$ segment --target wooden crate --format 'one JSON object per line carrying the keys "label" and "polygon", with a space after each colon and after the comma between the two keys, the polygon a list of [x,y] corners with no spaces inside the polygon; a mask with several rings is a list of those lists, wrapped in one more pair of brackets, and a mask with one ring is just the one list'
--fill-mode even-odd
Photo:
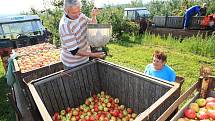
{"label": "wooden crate", "polygon": [[16,78],[16,80],[22,81],[26,81],[23,83],[28,83],[29,81],[43,77],[56,72],[63,70],[63,66],[62,62],[55,63],[48,66],[46,66],[30,71],[22,73],[17,63],[17,61],[18,60],[14,59],[14,63],[15,69],[14,73]]}
{"label": "wooden crate", "polygon": [[[154,17],[153,18],[153,23],[155,23],[156,27],[170,28],[181,29],[183,28],[183,21],[184,17],[182,16],[156,16]],[[203,16],[193,16],[190,21],[189,28],[192,29],[201,29],[201,25],[204,18]]]}
{"label": "wooden crate", "polygon": [[93,94],[96,94],[102,91],[104,91],[111,95],[111,96],[119,98],[121,104],[133,108],[135,112],[139,114],[137,120],[147,120],[154,121],[176,100],[180,95],[180,83],[169,83],[162,80],[156,79],[135,71],[114,64],[101,60],[94,60],[81,66],[73,69],[56,73],[36,80],[31,81],[28,85],[30,91],[38,109],[42,119],[36,119],[39,120],[52,121],[51,116],[53,116],[54,112],[58,112],[63,109],[67,107],[76,107],[84,103],[84,100]]}
{"label": "wooden crate", "polygon": [[[206,79],[202,77],[200,77],[198,81],[195,83],[183,94],[166,110],[158,119],[158,121],[165,121],[176,108],[189,97],[190,97],[190,98],[186,104],[172,117],[174,118],[171,118],[171,121],[176,121],[183,116],[183,111],[187,108],[188,108],[191,103],[195,102],[196,99],[200,98],[202,93],[201,89],[202,87],[202,83],[203,79]],[[208,79],[209,81],[209,85],[208,89],[206,93],[207,94],[206,97],[210,97],[210,96],[214,97],[215,95],[214,86],[215,88],[215,77],[211,76],[205,78],[210,78]]]}
{"label": "wooden crate", "polygon": [[183,27],[183,19],[185,19],[181,16],[170,16],[166,17],[166,27],[169,28],[173,28],[182,29]]}
{"label": "wooden crate", "polygon": [[165,27],[166,25],[165,26],[166,22],[165,24],[166,20],[166,17],[164,16],[154,16],[153,19],[153,23],[155,23],[155,26],[158,27]]}

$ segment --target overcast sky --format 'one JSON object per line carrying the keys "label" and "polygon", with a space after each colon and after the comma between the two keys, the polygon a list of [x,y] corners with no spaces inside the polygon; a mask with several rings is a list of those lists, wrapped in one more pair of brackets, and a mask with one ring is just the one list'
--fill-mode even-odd
{"label": "overcast sky", "polygon": [[[42,10],[43,8],[44,10],[44,7],[43,0],[0,0],[0,15],[5,15],[18,14],[24,11],[29,11],[30,8],[34,8]],[[95,0],[95,6],[99,7],[103,5],[104,4],[122,4],[129,3],[132,1],[130,0]],[[152,0],[141,0],[145,3],[150,1]]]}

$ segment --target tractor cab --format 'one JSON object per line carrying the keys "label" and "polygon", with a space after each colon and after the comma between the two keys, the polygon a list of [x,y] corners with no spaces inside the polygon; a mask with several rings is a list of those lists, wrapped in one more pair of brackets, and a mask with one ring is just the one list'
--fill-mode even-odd
{"label": "tractor cab", "polygon": [[138,7],[136,8],[125,8],[124,11],[124,17],[129,20],[132,21],[137,22],[141,19],[144,18],[148,18],[150,16],[150,12],[146,9],[148,8],[142,7]]}
{"label": "tractor cab", "polygon": [[16,16],[12,16],[0,17],[0,48],[6,48],[10,47],[13,48],[22,47],[39,43],[43,41],[45,41],[44,32],[45,29],[40,19],[37,15],[18,15]]}

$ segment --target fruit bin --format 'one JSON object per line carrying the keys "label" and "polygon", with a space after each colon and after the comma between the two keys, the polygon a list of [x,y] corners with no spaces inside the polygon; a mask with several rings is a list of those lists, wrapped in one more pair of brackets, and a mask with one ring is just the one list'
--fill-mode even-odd
{"label": "fruit bin", "polygon": [[[184,114],[185,110],[191,108],[189,107],[191,103],[195,103],[197,99],[202,98],[206,99],[208,97],[215,97],[215,89],[214,91],[215,85],[215,77],[210,75],[205,76],[204,74],[204,76],[200,76],[197,82],[195,83],[183,94],[165,111],[158,119],[160,121],[164,121],[171,115],[174,110],[175,109],[187,99],[189,98],[189,99],[179,111],[173,116],[172,117],[170,121],[178,121],[178,119],[185,117]],[[196,117],[195,119],[196,120],[201,120]],[[205,108],[200,106],[199,106],[201,108]]]}
{"label": "fruit bin", "polygon": [[125,105],[125,107],[129,107],[133,109],[135,113],[139,114],[136,120],[147,120],[154,121],[176,100],[180,95],[180,83],[170,83],[157,79],[150,77],[138,72],[107,62],[103,60],[97,59],[73,69],[59,72],[53,74],[36,80],[32,80],[28,85],[29,89],[34,100],[39,113],[42,119],[36,119],[41,120],[50,121],[55,112],[58,112],[69,107],[77,107],[83,103],[89,97],[102,91],[106,93],[115,98],[119,98],[121,104]]}
{"label": "fruit bin", "polygon": [[60,61],[60,49],[57,49],[54,45],[47,43],[41,43],[43,44],[39,44],[31,46],[20,48],[13,50],[13,53],[16,53],[17,57],[17,59],[14,59],[14,63],[15,69],[14,73],[16,77],[17,80],[23,80],[25,77],[25,83],[28,83],[28,81],[42,77],[61,70],[63,69],[63,65]]}

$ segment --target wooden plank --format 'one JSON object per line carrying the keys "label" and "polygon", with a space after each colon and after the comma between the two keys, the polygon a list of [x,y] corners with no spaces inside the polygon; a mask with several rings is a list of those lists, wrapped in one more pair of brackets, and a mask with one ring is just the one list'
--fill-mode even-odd
{"label": "wooden plank", "polygon": [[76,80],[75,79],[73,73],[70,73],[70,75],[69,79],[70,77],[69,84],[71,90],[71,94],[72,93],[74,97],[73,96],[74,103],[75,105],[73,107],[79,106],[80,105],[78,96],[77,92],[80,90],[76,90],[76,86],[75,81],[78,81]]}
{"label": "wooden plank", "polygon": [[85,67],[81,69],[82,76],[85,90],[86,92],[86,98],[85,99],[91,96],[91,92],[92,93],[90,89],[91,86],[88,80],[89,80],[88,77],[89,74],[87,72],[87,68],[85,65]]}
{"label": "wooden plank", "polygon": [[[48,94],[47,93],[46,86],[44,84],[40,84],[42,85],[38,86],[40,88],[43,100],[43,102],[45,106],[50,114],[54,114],[54,110],[55,106],[54,108],[53,106],[50,99]],[[38,87],[35,85],[33,86],[35,86]],[[37,106],[39,109],[38,105]]]}
{"label": "wooden plank", "polygon": [[140,92],[139,95],[139,102],[140,102],[138,106],[139,110],[138,108],[138,114],[145,111],[146,109],[147,103],[148,105],[148,101],[149,100],[145,99],[145,95],[146,91],[144,91],[145,87],[144,89],[145,85],[145,82],[140,80],[139,78],[138,85],[139,88],[138,88]]}
{"label": "wooden plank", "polygon": [[98,64],[93,64],[91,69],[93,80],[93,82],[95,86],[94,87],[96,88],[94,88],[97,94],[98,93],[101,91],[101,80],[99,80],[98,75],[99,74],[98,69]]}
{"label": "wooden plank", "polygon": [[80,86],[82,99],[81,102],[81,104],[85,102],[83,101],[87,98],[87,94],[84,82],[81,70],[79,70],[77,71],[78,77],[78,81]]}
{"label": "wooden plank", "polygon": [[75,95],[75,91],[73,91],[72,87],[73,89],[73,84],[70,84],[73,82],[72,77],[72,76],[68,74],[69,75],[65,75],[61,77],[61,78],[64,83],[65,87],[66,95],[68,99],[69,106],[71,107],[75,107],[76,106],[75,103],[74,98],[75,98],[77,97],[73,95]]}
{"label": "wooden plank", "polygon": [[58,86],[60,93],[61,98],[63,103],[61,107],[60,105],[61,110],[64,109],[66,109],[67,106],[68,108],[69,104],[68,99],[66,95],[66,92],[64,83],[62,79],[61,77],[60,79],[60,75],[56,80],[56,82]]}
{"label": "wooden plank", "polygon": [[139,112],[139,107],[140,103],[143,103],[139,101],[139,99],[140,93],[143,93],[141,92],[140,91],[140,87],[138,85],[138,80],[139,82],[138,78],[134,78],[133,81],[133,85],[132,83],[133,89],[133,109],[135,112]]}
{"label": "wooden plank", "polygon": [[92,74],[90,70],[90,68],[93,66],[91,65],[86,68],[87,73],[86,71],[89,85],[89,87],[91,94],[96,94],[94,87],[93,79]]}
{"label": "wooden plank", "polygon": [[136,121],[140,121],[144,120],[142,121],[148,120],[150,116],[154,113],[154,110],[155,112],[157,108],[158,109],[167,99],[168,101],[168,98],[172,96],[172,93],[173,95],[175,91],[179,88],[179,84],[174,84],[176,85],[167,92],[153,104],[146,110],[138,116],[135,120]]}
{"label": "wooden plank", "polygon": [[128,99],[129,103],[128,104],[129,107],[133,108],[133,102],[134,104],[133,99],[133,86],[131,85],[133,85],[132,81],[133,79],[131,75],[129,75],[128,78],[128,89],[127,87],[128,93],[127,91]]}
{"label": "wooden plank", "polygon": [[32,84],[28,84],[29,88],[34,99],[37,106],[38,107],[40,107],[39,110],[42,117],[45,121],[52,121],[52,119],[49,114],[45,106],[40,98],[40,97],[37,92],[33,85]]}
{"label": "wooden plank", "polygon": [[162,120],[162,121],[167,119],[172,113],[173,112],[174,112],[177,107],[186,99],[187,99],[187,97],[191,95],[195,89],[196,90],[199,86],[200,84],[201,83],[197,82],[189,88],[188,91],[187,91],[182,95],[168,108],[158,119],[158,120]]}
{"label": "wooden plank", "polygon": [[50,86],[52,86],[52,90],[49,90],[53,92],[53,94],[50,93],[53,98],[53,100],[51,100],[54,105],[53,105],[55,113],[57,110],[57,112],[61,111],[64,107],[63,103],[62,99],[63,100],[61,95],[60,88],[58,84],[58,83],[60,80],[60,78],[55,78],[57,79],[54,79],[49,82]]}
{"label": "wooden plank", "polygon": [[127,79],[126,75],[123,74],[125,73],[120,72],[121,79],[122,81],[121,88],[121,92],[120,93],[122,94],[121,99],[122,104],[127,106],[127,104],[126,101],[127,103],[126,97],[127,99],[126,89],[125,85],[126,87],[126,77]]}
{"label": "wooden plank", "polygon": [[101,89],[105,91],[105,92],[109,92],[109,91],[108,87],[109,88],[108,84],[109,82],[107,80],[107,70],[104,65],[100,64],[98,64],[98,69],[99,75],[98,73],[99,79],[101,82]]}
{"label": "wooden plank", "polygon": [[[198,98],[199,98],[199,94],[201,93],[197,92],[194,94],[194,97],[188,100],[188,102],[179,110],[181,111],[178,111],[175,115],[170,121],[175,121],[182,117],[183,116],[183,112],[187,107],[188,109],[188,106]],[[159,119],[160,119],[160,118],[159,117]],[[161,118],[161,120],[162,120],[162,119]]]}
{"label": "wooden plank", "polygon": [[84,101],[82,100],[84,100],[82,96],[82,91],[79,83],[78,74],[77,72],[73,72],[74,82],[76,93],[78,98],[79,104],[79,105],[84,103]]}

